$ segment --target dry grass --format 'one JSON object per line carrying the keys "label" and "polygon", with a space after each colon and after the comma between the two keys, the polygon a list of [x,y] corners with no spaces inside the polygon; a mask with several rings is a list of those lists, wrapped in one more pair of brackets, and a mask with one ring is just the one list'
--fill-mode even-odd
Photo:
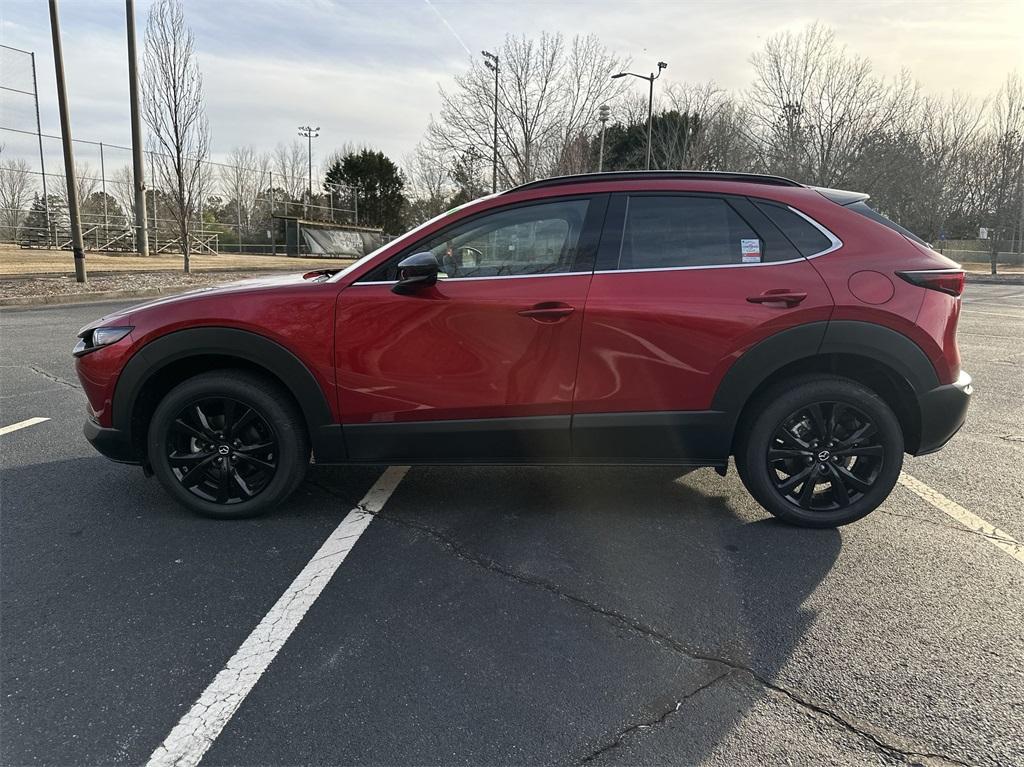
{"label": "dry grass", "polygon": [[[341,268],[352,262],[347,259],[301,258],[222,253],[217,255],[192,255],[191,266],[194,272],[226,270],[252,271],[267,270],[304,271],[322,268]],[[0,248],[0,277],[74,274],[73,258],[70,251],[35,249],[23,249],[15,245],[2,244]],[[134,254],[116,255],[97,253],[86,253],[86,268],[89,273],[120,272],[182,272],[182,259],[181,255],[165,254],[154,255],[144,258]]]}

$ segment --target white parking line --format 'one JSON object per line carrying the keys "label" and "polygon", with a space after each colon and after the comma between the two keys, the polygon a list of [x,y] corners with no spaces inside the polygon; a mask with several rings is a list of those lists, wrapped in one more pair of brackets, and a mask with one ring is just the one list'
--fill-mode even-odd
{"label": "white parking line", "polygon": [[928,503],[945,513],[970,530],[980,533],[993,545],[1003,550],[1020,562],[1024,564],[1024,546],[1007,533],[997,528],[919,480],[901,471],[899,482]]}
{"label": "white parking line", "polygon": [[197,765],[325,587],[373,518],[373,512],[380,511],[408,470],[408,467],[392,466],[385,471],[357,506],[350,511],[194,704],[150,757],[146,767],[193,767]]}
{"label": "white parking line", "polygon": [[4,435],[15,431],[41,423],[50,420],[48,417],[33,417],[11,425],[3,427],[0,427],[0,435]]}
{"label": "white parking line", "polygon": [[964,311],[963,316],[972,315],[982,315],[1016,319],[1024,319],[1024,314],[1009,314],[983,311],[980,310],[968,309]]}

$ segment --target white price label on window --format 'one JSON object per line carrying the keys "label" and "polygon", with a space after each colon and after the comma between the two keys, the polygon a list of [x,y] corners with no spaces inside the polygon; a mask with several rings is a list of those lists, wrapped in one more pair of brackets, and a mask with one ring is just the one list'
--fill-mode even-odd
{"label": "white price label on window", "polygon": [[741,257],[742,263],[760,263],[762,259],[761,256],[761,244],[759,239],[741,239],[740,243],[741,247]]}

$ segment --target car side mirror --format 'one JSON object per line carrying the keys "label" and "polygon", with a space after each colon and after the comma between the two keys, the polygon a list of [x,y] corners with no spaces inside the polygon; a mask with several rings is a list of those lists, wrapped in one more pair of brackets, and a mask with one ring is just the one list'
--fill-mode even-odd
{"label": "car side mirror", "polygon": [[412,294],[425,287],[434,285],[437,281],[440,270],[440,266],[435,256],[430,252],[421,252],[409,256],[401,261],[398,266],[398,280],[391,290],[396,294]]}

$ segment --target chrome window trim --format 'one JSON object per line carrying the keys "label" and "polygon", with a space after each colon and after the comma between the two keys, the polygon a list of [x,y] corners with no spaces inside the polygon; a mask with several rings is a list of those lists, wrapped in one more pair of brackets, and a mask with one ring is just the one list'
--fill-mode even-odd
{"label": "chrome window trim", "polygon": [[695,265],[689,266],[599,270],[595,271],[594,274],[604,274],[698,270],[736,268],[764,267],[796,263],[826,255],[843,247],[843,242],[829,230],[819,223],[805,214],[791,206],[786,205],[787,208],[804,219],[829,239],[831,244],[828,248],[808,256],[785,260],[755,263],[747,263],[708,265]]}
{"label": "chrome window trim", "polygon": [[831,244],[829,248],[805,257],[808,258],[814,258],[828,254],[843,247],[843,242],[833,233],[818,222],[805,214],[801,211],[794,208],[792,206],[786,205],[788,209],[808,222],[829,239]]}
{"label": "chrome window trim", "polygon": [[[438,282],[478,281],[483,280],[508,279],[535,278],[562,276],[589,275],[593,273],[589,271],[578,271],[574,272],[561,272],[529,274],[509,275],[500,275],[469,277],[439,278]],[[372,281],[354,282],[347,287],[353,287],[361,285],[393,285],[397,283],[397,281]]]}
{"label": "chrome window trim", "polygon": [[[805,257],[771,262],[688,266],[598,270],[591,272],[584,271],[492,276],[441,278],[443,282],[456,281],[468,281],[546,277],[594,274],[606,274],[695,270],[735,268],[763,267],[796,263],[826,255],[840,249],[844,244],[836,235],[818,222],[792,206],[784,206],[808,222],[829,239],[831,244],[828,248]],[[349,287],[361,285],[394,285],[397,281],[354,281]]]}

